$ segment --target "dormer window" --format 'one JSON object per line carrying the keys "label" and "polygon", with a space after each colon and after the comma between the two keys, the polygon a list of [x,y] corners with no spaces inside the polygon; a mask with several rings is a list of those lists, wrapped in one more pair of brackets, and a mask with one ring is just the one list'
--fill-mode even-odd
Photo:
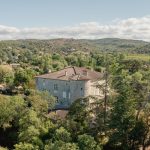
{"label": "dormer window", "polygon": [[87,70],[83,70],[83,74],[84,76],[88,76],[88,71]]}

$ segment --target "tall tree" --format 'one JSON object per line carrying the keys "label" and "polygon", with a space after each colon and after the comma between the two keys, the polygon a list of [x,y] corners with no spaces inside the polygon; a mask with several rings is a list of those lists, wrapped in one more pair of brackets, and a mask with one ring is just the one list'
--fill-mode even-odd
{"label": "tall tree", "polygon": [[117,90],[118,94],[118,95],[113,105],[111,116],[110,128],[112,132],[112,134],[110,138],[110,142],[111,142],[113,146],[118,146],[122,149],[129,149],[130,145],[129,138],[130,133],[134,127],[136,122],[135,116],[136,110],[136,102],[133,94],[133,90],[131,86],[130,87],[130,82],[128,78],[127,77],[128,75],[124,73],[119,75],[121,76],[118,78],[119,86]]}

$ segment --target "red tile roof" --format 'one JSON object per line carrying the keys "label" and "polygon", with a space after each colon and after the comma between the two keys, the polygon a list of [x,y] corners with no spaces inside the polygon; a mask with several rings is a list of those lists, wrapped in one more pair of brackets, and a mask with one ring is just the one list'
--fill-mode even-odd
{"label": "red tile roof", "polygon": [[61,70],[54,72],[52,72],[50,73],[37,76],[35,77],[38,78],[50,79],[65,80],[95,80],[99,79],[103,77],[103,74],[99,72],[94,71],[89,69],[87,69],[83,67],[69,67],[65,68]]}

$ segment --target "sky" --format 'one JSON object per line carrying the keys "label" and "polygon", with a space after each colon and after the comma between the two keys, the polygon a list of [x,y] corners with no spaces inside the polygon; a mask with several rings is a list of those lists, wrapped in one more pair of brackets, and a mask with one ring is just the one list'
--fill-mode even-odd
{"label": "sky", "polygon": [[150,0],[0,0],[0,40],[19,39],[41,39],[64,38],[89,39],[112,38],[120,38],[141,40],[150,41]]}

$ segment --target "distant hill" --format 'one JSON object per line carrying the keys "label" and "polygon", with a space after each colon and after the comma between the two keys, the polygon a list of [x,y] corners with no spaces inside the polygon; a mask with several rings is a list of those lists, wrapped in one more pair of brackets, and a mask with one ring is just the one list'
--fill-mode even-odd
{"label": "distant hill", "polygon": [[[150,43],[138,40],[130,40],[126,39],[110,38],[104,38],[106,39],[90,40],[84,40],[86,41],[90,44],[96,47],[97,50],[104,51],[109,51],[107,52],[111,51],[109,52],[113,51],[126,52],[136,53],[137,52],[139,53],[140,51],[136,51],[142,47],[149,45],[150,47]],[[144,49],[143,50],[144,52]]]}
{"label": "distant hill", "polygon": [[121,52],[140,53],[150,53],[150,43],[142,41],[136,40],[119,39],[115,38],[106,38],[104,39],[91,40],[81,39],[61,39],[41,40],[36,40],[32,39],[28,40],[16,40],[4,41],[0,41],[0,56],[4,53],[12,52],[14,53],[18,53],[22,51],[29,50],[35,53],[42,52],[63,52],[65,53],[75,51],[94,51],[113,52]]}

